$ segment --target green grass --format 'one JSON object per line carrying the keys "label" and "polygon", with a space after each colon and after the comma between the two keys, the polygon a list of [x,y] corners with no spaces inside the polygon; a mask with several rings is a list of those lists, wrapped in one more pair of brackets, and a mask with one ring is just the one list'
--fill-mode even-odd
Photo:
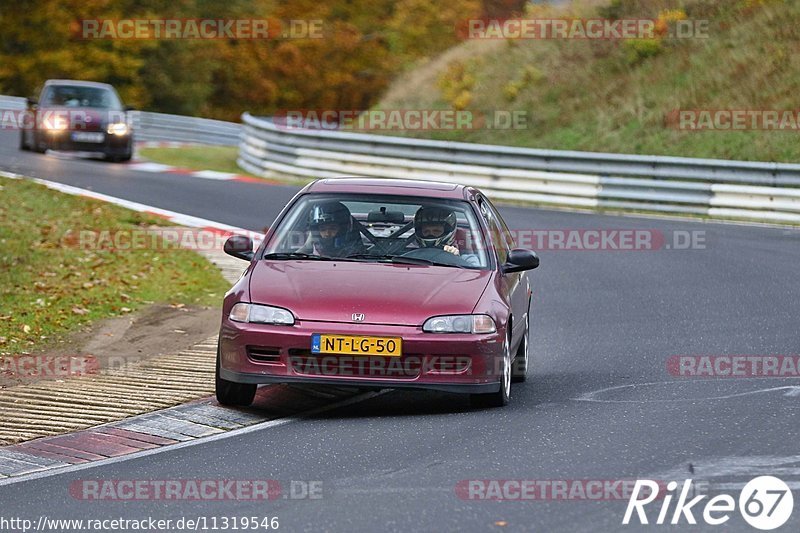
{"label": "green grass", "polygon": [[200,170],[212,170],[222,172],[228,172],[257,177],[245,171],[237,166],[236,161],[238,154],[238,146],[215,146],[203,145],[172,148],[144,148],[139,151],[142,157],[155,162],[185,168]]}
{"label": "green grass", "polygon": [[133,251],[112,251],[81,246],[79,237],[82,230],[101,231],[143,230],[153,225],[164,225],[162,220],[98,201],[59,193],[28,181],[0,178],[0,353],[13,355],[52,344],[93,321],[125,314],[151,303],[161,303],[205,306],[218,305],[223,294],[229,287],[216,267],[194,252],[181,249],[141,249]]}
{"label": "green grass", "polygon": [[[450,109],[461,106],[473,111],[490,113],[494,110],[525,110],[529,123],[522,129],[428,132],[413,131],[380,133],[539,148],[789,162],[800,161],[800,131],[683,131],[669,126],[666,120],[672,109],[797,110],[797,88],[800,83],[800,55],[794,52],[800,37],[800,3],[781,0],[696,0],[647,2],[612,0],[603,8],[596,7],[597,2],[579,3],[553,16],[640,18],[657,18],[664,8],[683,8],[689,20],[710,20],[708,39],[678,39],[663,37],[653,48],[625,41],[527,40],[466,42],[433,61],[399,78],[377,107],[385,109]],[[532,7],[529,16],[548,17],[548,7]]]}

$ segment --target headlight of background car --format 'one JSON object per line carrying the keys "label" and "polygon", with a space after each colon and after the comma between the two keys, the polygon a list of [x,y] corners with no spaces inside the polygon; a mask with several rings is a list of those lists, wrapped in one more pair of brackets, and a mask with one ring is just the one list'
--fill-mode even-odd
{"label": "headlight of background car", "polygon": [[111,135],[123,136],[128,134],[130,130],[126,123],[110,123],[107,129],[107,133]]}
{"label": "headlight of background car", "polygon": [[240,322],[286,325],[294,325],[294,317],[291,312],[285,309],[276,307],[246,303],[237,303],[233,307],[229,315],[230,320]]}
{"label": "headlight of background car", "polygon": [[57,115],[48,119],[42,120],[41,125],[42,129],[47,130],[53,132],[58,131],[62,131],[67,129],[67,120],[64,116]]}
{"label": "headlight of background car", "polygon": [[448,316],[439,316],[430,318],[423,324],[423,331],[433,333],[476,333],[480,334],[493,333],[497,330],[493,319],[487,315],[450,315]]}

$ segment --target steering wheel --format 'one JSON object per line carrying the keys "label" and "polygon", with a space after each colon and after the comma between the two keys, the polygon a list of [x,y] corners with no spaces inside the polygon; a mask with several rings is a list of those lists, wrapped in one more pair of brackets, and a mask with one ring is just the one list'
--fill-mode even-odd
{"label": "steering wheel", "polygon": [[461,266],[464,265],[464,261],[461,257],[437,247],[421,247],[409,251],[400,255],[400,257],[406,257],[422,259],[433,261],[438,263],[442,263]]}

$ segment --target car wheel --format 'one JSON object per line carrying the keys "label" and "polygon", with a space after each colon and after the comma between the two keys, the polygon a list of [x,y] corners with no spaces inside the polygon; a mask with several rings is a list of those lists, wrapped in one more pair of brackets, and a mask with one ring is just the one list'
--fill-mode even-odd
{"label": "car wheel", "polygon": [[20,132],[20,147],[19,145],[20,150],[25,151],[30,151],[30,147],[27,143],[25,139],[25,134],[24,130]]}
{"label": "car wheel", "polygon": [[222,405],[231,406],[247,406],[251,405],[254,399],[257,387],[257,384],[243,384],[229,381],[220,377],[220,354],[218,345],[216,362],[215,383],[215,389],[217,401]]}
{"label": "car wheel", "polygon": [[475,407],[501,407],[509,404],[511,387],[512,363],[510,341],[510,332],[503,348],[503,356],[501,362],[502,367],[500,372],[501,374],[500,388],[497,392],[485,394],[473,394],[470,396],[471,404]]}
{"label": "car wheel", "polygon": [[529,324],[526,324],[525,332],[522,340],[517,350],[513,361],[511,374],[512,382],[522,382],[526,381],[527,374],[529,366]]}
{"label": "car wheel", "polygon": [[126,153],[121,155],[113,154],[115,155],[109,154],[104,154],[104,160],[117,163],[121,162],[125,162],[129,161],[132,157],[132,153]]}
{"label": "car wheel", "polygon": [[45,153],[48,148],[46,144],[40,140],[38,135],[34,131],[32,142],[32,150],[38,153]]}

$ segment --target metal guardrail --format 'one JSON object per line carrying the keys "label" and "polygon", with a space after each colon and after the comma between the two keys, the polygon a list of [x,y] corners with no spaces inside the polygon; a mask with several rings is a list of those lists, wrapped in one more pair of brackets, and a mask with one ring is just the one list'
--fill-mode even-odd
{"label": "metal guardrail", "polygon": [[[167,141],[236,146],[239,142],[242,129],[241,124],[209,119],[140,111],[131,111],[131,117],[135,133],[135,139],[142,141]],[[26,98],[0,95],[0,109],[23,110],[26,106]]]}
{"label": "metal guardrail", "polygon": [[21,97],[16,97],[10,96],[0,95],[0,109],[5,110],[20,110],[25,109],[26,105],[26,99]]}
{"label": "metal guardrail", "polygon": [[242,119],[244,126],[237,164],[246,170],[265,177],[285,176],[314,177],[371,176],[456,182],[479,187],[495,198],[574,207],[654,211],[780,222],[800,222],[800,165],[788,164],[531,149],[468,143],[426,140],[337,131],[289,128],[244,112]]}
{"label": "metal guardrail", "polygon": [[136,139],[146,141],[171,141],[236,146],[239,142],[242,129],[241,124],[209,119],[140,111],[133,111],[132,116]]}

